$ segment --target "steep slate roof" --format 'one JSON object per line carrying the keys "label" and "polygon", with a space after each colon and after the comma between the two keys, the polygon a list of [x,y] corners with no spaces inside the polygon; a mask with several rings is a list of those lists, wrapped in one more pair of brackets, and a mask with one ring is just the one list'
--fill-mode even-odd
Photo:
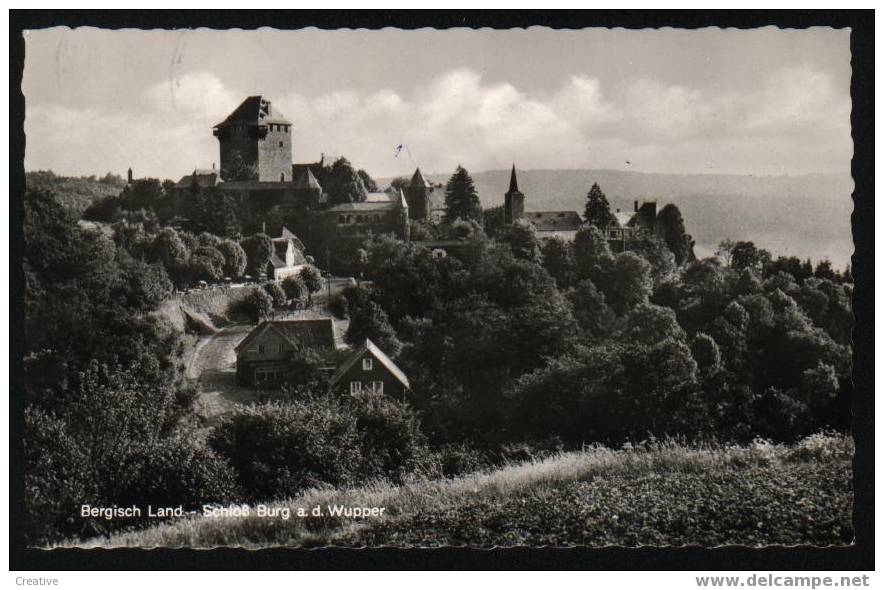
{"label": "steep slate roof", "polygon": [[[284,238],[272,238],[273,250],[271,254],[271,262],[275,268],[283,268],[288,266],[286,262],[286,256],[289,244],[294,242],[291,239]],[[302,251],[298,248],[294,247],[294,266],[307,264],[307,261]]]}
{"label": "steep slate roof", "polygon": [[634,216],[634,212],[625,212],[619,211],[614,213],[614,216],[618,222],[621,227],[627,227],[632,221]]}
{"label": "steep slate roof", "polygon": [[[322,188],[308,165],[307,165],[300,169],[300,173],[295,177],[294,188],[299,189],[317,189],[322,190]],[[293,172],[294,170],[294,165],[293,166]]]}
{"label": "steep slate roof", "polygon": [[518,188],[516,172],[514,163],[511,172],[511,177],[509,187],[507,194],[516,193],[521,194]]}
{"label": "steep slate roof", "polygon": [[575,211],[526,211],[523,218],[534,225],[535,229],[540,232],[549,231],[576,231],[583,222],[579,214]]}
{"label": "steep slate roof", "polygon": [[292,240],[297,248],[303,251],[305,247],[302,241],[292,232],[287,228],[283,225],[280,238]]}
{"label": "steep slate roof", "polygon": [[339,213],[340,212],[361,212],[384,211],[388,211],[399,207],[399,203],[387,201],[388,202],[366,202],[344,203],[331,207],[326,211]]}
{"label": "steep slate roof", "polygon": [[421,186],[422,187],[429,187],[431,186],[424,178],[419,168],[417,168],[414,173],[409,183],[409,187]]}
{"label": "steep slate roof", "polygon": [[396,364],[379,348],[369,339],[366,339],[365,343],[348,357],[344,361],[334,372],[330,380],[330,387],[334,387],[352,366],[367,352],[385,367],[406,389],[410,389],[410,384],[408,378]]}
{"label": "steep slate roof", "polygon": [[391,202],[398,201],[398,197],[395,193],[381,192],[366,192],[366,198],[364,202],[377,203]]}
{"label": "steep slate roof", "polygon": [[222,122],[214,127],[221,127],[233,123],[280,124],[291,125],[291,122],[286,119],[280,112],[273,108],[271,102],[259,95],[248,97]]}
{"label": "steep slate roof", "polygon": [[179,188],[190,188],[195,183],[201,188],[217,186],[220,182],[220,171],[213,169],[196,169],[189,175],[183,176],[175,185]]}
{"label": "steep slate roof", "polygon": [[321,319],[273,321],[268,320],[261,323],[255,328],[234,349],[238,353],[245,349],[256,337],[270,329],[278,334],[294,347],[302,344],[323,350],[334,350],[336,346],[333,321],[331,318]]}

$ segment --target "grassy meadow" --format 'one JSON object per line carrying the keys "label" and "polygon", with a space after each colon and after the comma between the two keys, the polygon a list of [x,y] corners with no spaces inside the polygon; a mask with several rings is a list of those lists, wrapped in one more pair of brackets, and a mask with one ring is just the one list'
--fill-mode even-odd
{"label": "grassy meadow", "polygon": [[[815,435],[788,447],[759,441],[747,446],[685,445],[670,441],[643,443],[618,449],[594,447],[449,479],[417,479],[398,487],[382,481],[355,489],[313,489],[285,502],[267,503],[272,508],[322,507],[323,515],[284,519],[256,516],[254,509],[248,517],[188,517],[146,529],[124,532],[86,542],[70,542],[67,546],[106,547],[183,547],[358,546],[577,546],[788,545],[838,545],[852,542],[852,440],[842,436]],[[384,507],[384,515],[357,519],[327,514],[327,505]]]}

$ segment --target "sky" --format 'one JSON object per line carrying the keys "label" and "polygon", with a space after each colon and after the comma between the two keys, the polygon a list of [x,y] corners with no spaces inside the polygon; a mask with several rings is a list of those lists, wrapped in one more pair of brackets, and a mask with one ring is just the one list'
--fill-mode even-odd
{"label": "sky", "polygon": [[760,29],[642,30],[604,29],[556,30],[534,27],[527,29],[379,30],[218,31],[210,30],[148,31],[57,28],[27,31],[23,91],[26,101],[26,170],[49,169],[64,175],[123,174],[131,165],[136,175],[177,179],[195,169],[218,165],[219,149],[211,129],[250,95],[263,95],[293,123],[293,162],[314,162],[323,154],[345,157],[377,178],[408,174],[417,166],[430,173],[448,173],[460,164],[472,171],[508,168],[514,161],[522,169],[610,169],[665,173],[717,173],[767,175],[823,173],[849,174],[852,154],[849,31],[820,28],[801,30]]}

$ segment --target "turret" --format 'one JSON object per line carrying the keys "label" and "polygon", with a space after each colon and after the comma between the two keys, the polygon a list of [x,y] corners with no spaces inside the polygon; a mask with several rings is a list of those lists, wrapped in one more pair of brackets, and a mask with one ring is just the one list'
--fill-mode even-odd
{"label": "turret", "polygon": [[417,220],[425,220],[429,219],[430,211],[430,185],[424,178],[419,168],[417,168],[406,189],[405,196],[407,202],[409,218]]}
{"label": "turret", "polygon": [[524,207],[525,195],[519,191],[518,186],[515,166],[513,163],[509,188],[505,195],[504,212],[504,220],[506,224],[511,224],[524,217]]}

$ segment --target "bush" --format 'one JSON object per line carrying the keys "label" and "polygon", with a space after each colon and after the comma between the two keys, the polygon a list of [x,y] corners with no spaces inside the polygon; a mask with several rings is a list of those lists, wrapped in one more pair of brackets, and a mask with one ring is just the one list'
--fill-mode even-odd
{"label": "bush", "polygon": [[254,287],[245,297],[232,303],[229,313],[232,315],[242,315],[248,318],[255,324],[262,319],[267,317],[273,312],[273,300],[263,288]]}
{"label": "bush", "polygon": [[273,281],[267,281],[262,286],[263,290],[271,297],[273,307],[281,307],[285,305],[287,301],[286,293],[280,285]]}
{"label": "bush", "polygon": [[300,276],[290,275],[283,280],[281,286],[288,299],[298,301],[304,299],[307,293],[307,288]]}
{"label": "bush", "polygon": [[333,402],[324,403],[320,398],[309,400],[295,400],[287,404],[271,403],[257,406],[241,407],[225,417],[212,433],[209,440],[211,447],[228,460],[237,471],[237,481],[245,500],[260,500],[279,499],[291,496],[306,488],[323,484],[338,485],[351,484],[359,471],[354,468],[361,463],[362,458],[356,425],[352,415],[338,410]]}
{"label": "bush", "polygon": [[288,403],[273,403],[239,408],[225,417],[210,436],[209,444],[237,470],[237,481],[245,500],[265,500],[289,497],[307,488],[323,485],[345,486],[380,478],[401,482],[412,472],[423,469],[430,460],[414,414],[407,407],[382,396],[330,397],[315,390],[312,395],[301,387]]}
{"label": "bush", "polygon": [[303,282],[307,289],[309,296],[319,291],[322,286],[322,277],[318,270],[312,266],[306,266],[300,270],[299,277]]}
{"label": "bush", "polygon": [[329,310],[334,317],[341,320],[349,317],[349,303],[347,298],[341,294],[337,294],[331,300],[329,306]]}

